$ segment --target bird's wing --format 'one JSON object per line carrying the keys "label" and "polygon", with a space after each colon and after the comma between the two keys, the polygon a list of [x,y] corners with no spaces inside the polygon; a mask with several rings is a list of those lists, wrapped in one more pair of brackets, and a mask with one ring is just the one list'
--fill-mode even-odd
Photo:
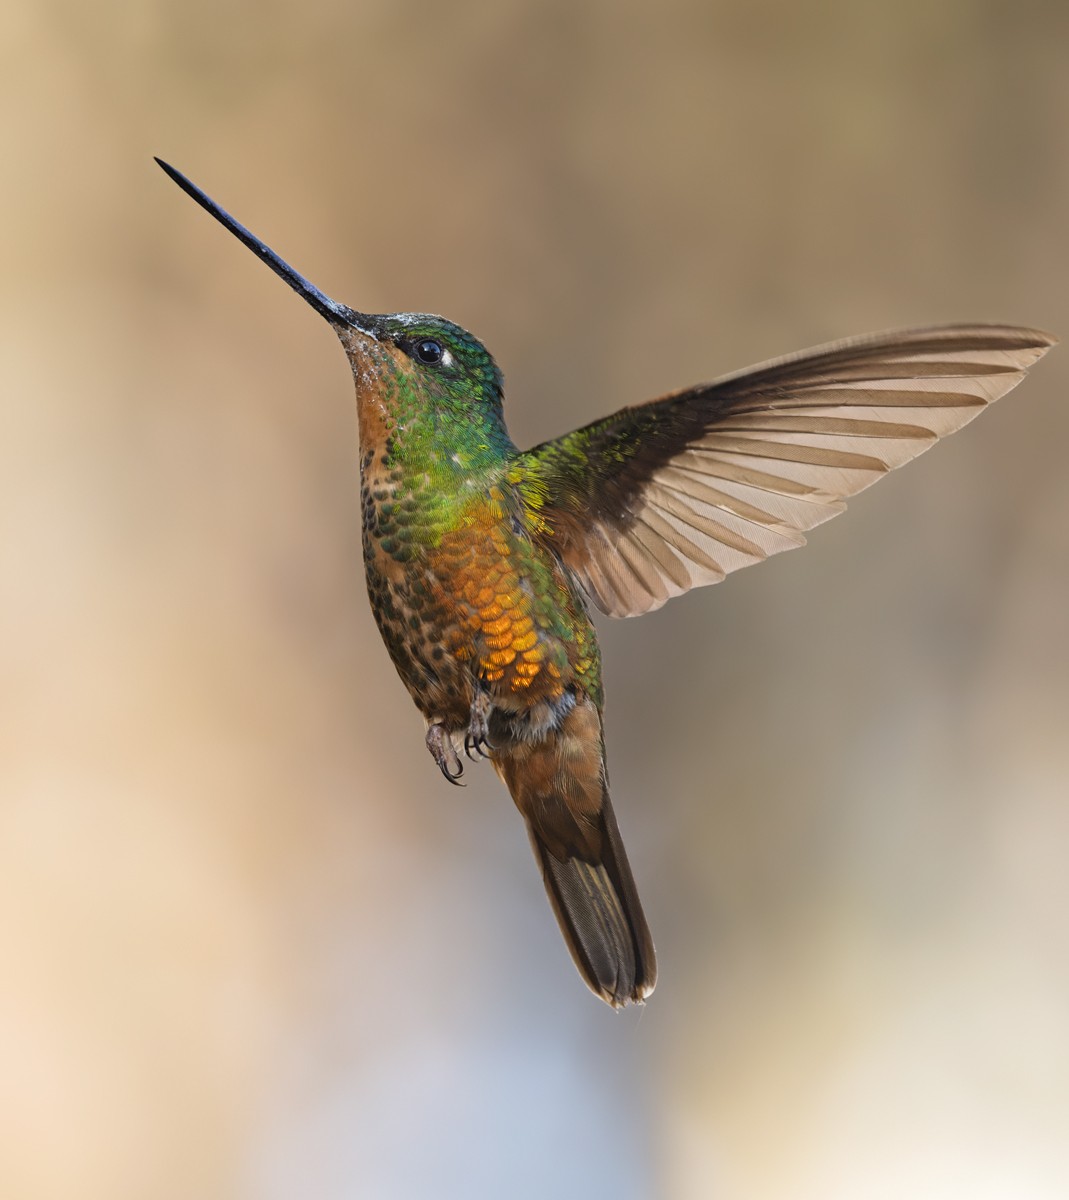
{"label": "bird's wing", "polygon": [[804,532],[844,510],[844,501],[967,423],[985,406],[1008,392],[1057,339],[1032,329],[981,325],[923,329],[848,340],[777,360],[615,414],[524,453],[514,463],[513,478],[544,537],[606,614],[623,617],[650,611],[695,586],[718,582],[728,573],[805,542]]}

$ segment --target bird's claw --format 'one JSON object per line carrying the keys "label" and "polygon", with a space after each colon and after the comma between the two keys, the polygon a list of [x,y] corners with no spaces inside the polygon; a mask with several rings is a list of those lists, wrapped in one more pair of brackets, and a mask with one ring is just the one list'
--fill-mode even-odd
{"label": "bird's claw", "polygon": [[464,741],[465,753],[471,762],[483,758],[489,758],[494,748],[489,739],[489,719],[492,708],[492,703],[489,693],[482,687],[477,687],[471,706],[468,729]]}
{"label": "bird's claw", "polygon": [[[469,724],[465,733],[463,745],[465,754],[472,762],[491,757],[494,748],[489,739],[489,719],[492,709],[492,702],[488,692],[482,687],[477,687],[471,706]],[[464,770],[463,763],[450,733],[442,722],[436,722],[428,726],[426,736],[427,747],[446,780],[458,786]]]}
{"label": "bird's claw", "polygon": [[464,786],[460,781],[464,771],[463,764],[455,748],[451,737],[444,725],[437,723],[428,727],[426,738],[427,747],[446,780],[457,786]]}
{"label": "bird's claw", "polygon": [[488,758],[493,749],[484,732],[480,731],[474,734],[470,731],[465,736],[464,745],[465,753],[471,761]]}

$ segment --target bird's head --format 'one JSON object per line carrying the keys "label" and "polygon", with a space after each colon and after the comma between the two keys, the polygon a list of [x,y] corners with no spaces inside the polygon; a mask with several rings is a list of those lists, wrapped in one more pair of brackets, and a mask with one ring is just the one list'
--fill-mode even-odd
{"label": "bird's head", "polygon": [[396,413],[411,407],[448,412],[460,417],[501,419],[502,376],[490,353],[475,337],[456,324],[440,316],[414,313],[365,314],[338,302],[324,294],[181,173],[157,157],[156,162],[172,180],[259,257],[334,328],[350,360],[360,402]]}

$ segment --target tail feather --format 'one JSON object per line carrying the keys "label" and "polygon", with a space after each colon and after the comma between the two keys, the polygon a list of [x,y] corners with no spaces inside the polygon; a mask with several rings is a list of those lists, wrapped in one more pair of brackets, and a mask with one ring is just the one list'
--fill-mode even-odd
{"label": "tail feather", "polygon": [[655,952],[606,787],[599,711],[589,699],[582,699],[558,727],[539,739],[500,746],[493,759],[526,821],[532,848],[540,867],[547,894],[577,968],[593,992],[614,1007],[641,1002],[652,992],[656,981]]}
{"label": "tail feather", "polygon": [[591,990],[613,1007],[642,1002],[655,989],[656,963],[653,944],[618,831],[607,793],[602,806],[603,859],[594,863],[575,856],[561,860],[554,856],[532,824],[528,823],[529,836],[551,904],[575,964]]}

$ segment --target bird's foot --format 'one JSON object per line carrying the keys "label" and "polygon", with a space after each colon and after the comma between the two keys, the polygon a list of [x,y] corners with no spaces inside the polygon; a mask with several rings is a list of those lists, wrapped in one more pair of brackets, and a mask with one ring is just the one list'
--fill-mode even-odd
{"label": "bird's foot", "polygon": [[462,786],[460,779],[463,773],[463,764],[448,732],[443,724],[435,723],[428,727],[426,735],[426,745],[446,780],[455,785]]}
{"label": "bird's foot", "polygon": [[479,758],[488,758],[494,748],[489,740],[489,720],[493,706],[489,691],[484,687],[477,684],[470,711],[469,724],[464,743],[465,752],[470,760],[475,761]]}

